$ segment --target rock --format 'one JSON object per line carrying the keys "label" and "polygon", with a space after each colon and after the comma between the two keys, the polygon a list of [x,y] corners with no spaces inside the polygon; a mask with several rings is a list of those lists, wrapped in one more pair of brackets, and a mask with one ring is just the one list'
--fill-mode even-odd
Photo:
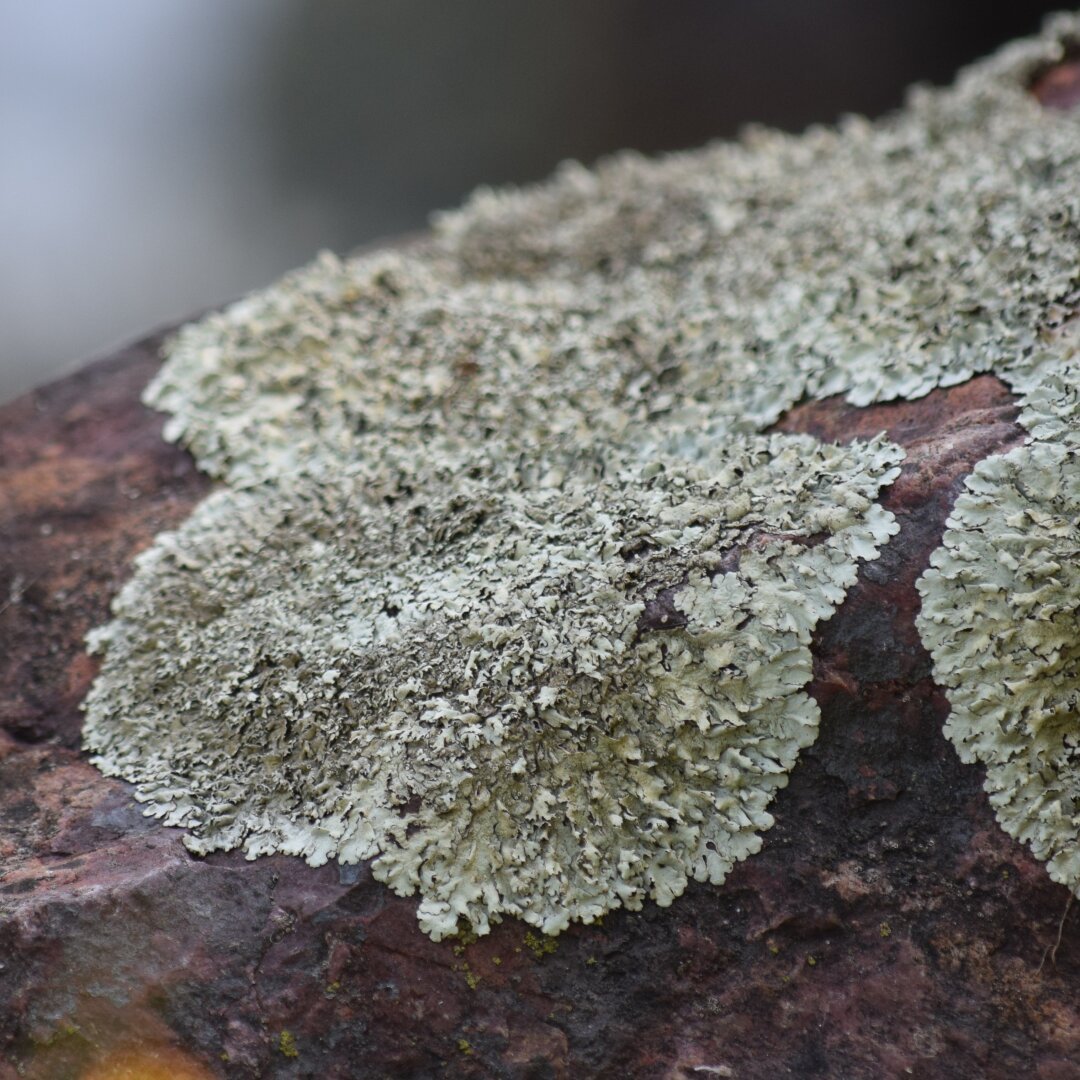
{"label": "rock", "polygon": [[1080,1076],[1080,945],[1070,894],[998,826],[983,790],[981,769],[962,765],[941,730],[948,709],[915,628],[916,589],[964,478],[979,459],[1022,442],[1013,397],[989,374],[910,402],[856,408],[836,399],[796,406],[777,427],[841,441],[885,431],[908,451],[902,474],[882,498],[902,528],[816,635],[813,693],[823,712],[821,732],[772,806],[776,819],[760,853],[735,868],[722,886],[693,884],[670,908],[621,911],[548,940],[509,919],[481,940],[432,942],[417,927],[414,898],[395,897],[363,867],[311,866],[289,857],[191,856],[175,831],[144,818],[126,786],[98,774],[79,751],[79,702],[96,672],[81,643],[153,535],[182,521],[210,486],[185,454],[161,440],[162,418],[139,405],[139,393],[157,367],[158,336],[0,409],[0,1051],[0,1078],[211,1077],[697,1077],[1010,1077],[1018,1072],[1048,1080]]}

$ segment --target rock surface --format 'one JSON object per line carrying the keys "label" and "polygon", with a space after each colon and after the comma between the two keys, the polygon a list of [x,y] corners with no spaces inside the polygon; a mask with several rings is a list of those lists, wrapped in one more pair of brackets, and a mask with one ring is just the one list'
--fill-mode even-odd
{"label": "rock surface", "polygon": [[161,417],[139,405],[139,393],[158,362],[156,337],[0,410],[0,573],[0,1078],[461,1076],[1006,1077],[1018,1071],[1047,1080],[1080,1076],[1080,943],[1068,892],[998,826],[983,794],[981,770],[963,766],[940,731],[947,709],[915,630],[915,580],[940,538],[949,507],[976,460],[1021,441],[1009,392],[989,375],[914,402],[857,409],[834,400],[794,408],[779,427],[838,440],[885,430],[909,452],[903,473],[883,499],[903,527],[817,636],[815,694],[824,714],[821,734],[773,805],[777,821],[759,854],[736,868],[722,887],[695,884],[670,908],[610,914],[601,926],[576,926],[556,939],[537,938],[511,919],[476,943],[432,942],[417,928],[413,900],[395,897],[362,868],[312,867],[285,856],[246,862],[235,853],[195,859],[172,831],[144,818],[124,786],[101,776],[78,751],[79,701],[95,672],[81,642],[153,534],[180,521],[209,488],[185,454],[160,440]]}
{"label": "rock surface", "polygon": [[[771,807],[777,820],[760,853],[736,867],[722,887],[694,884],[671,908],[621,912],[547,940],[509,919],[480,941],[432,943],[417,927],[414,900],[395,897],[362,867],[310,866],[282,855],[247,862],[236,853],[194,858],[177,832],[144,818],[125,785],[102,777],[79,750],[80,702],[96,671],[82,644],[153,535],[182,521],[210,487],[187,455],[161,440],[162,417],[140,405],[139,395],[158,364],[158,336],[0,409],[0,1080],[253,1077],[689,1077],[1006,1078],[1018,1073],[1044,1080],[1080,1077],[1080,927],[1067,890],[998,826],[982,788],[982,770],[962,765],[941,730],[948,708],[915,629],[916,579],[939,541],[963,479],[979,459],[1022,442],[1012,396],[988,375],[911,402],[856,409],[836,399],[794,407],[777,427],[841,441],[885,431],[909,453],[902,473],[882,499],[903,527],[816,636],[813,693],[822,708],[822,730]],[[1080,67],[1072,57],[1033,88],[1047,107],[1070,107],[1080,100]]]}

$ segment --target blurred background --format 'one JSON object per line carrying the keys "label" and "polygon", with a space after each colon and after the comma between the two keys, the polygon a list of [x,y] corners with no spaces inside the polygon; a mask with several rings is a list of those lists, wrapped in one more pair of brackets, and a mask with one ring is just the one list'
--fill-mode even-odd
{"label": "blurred background", "polygon": [[365,242],[422,227],[432,210],[455,205],[477,184],[540,180],[564,157],[589,161],[624,146],[654,152],[697,145],[755,120],[793,130],[852,111],[876,115],[900,105],[905,86],[914,81],[948,82],[954,70],[1015,36],[1033,32],[1054,4],[973,5],[965,0],[334,0],[0,0],[0,402],[122,341],[262,285],[326,247],[343,252]]}

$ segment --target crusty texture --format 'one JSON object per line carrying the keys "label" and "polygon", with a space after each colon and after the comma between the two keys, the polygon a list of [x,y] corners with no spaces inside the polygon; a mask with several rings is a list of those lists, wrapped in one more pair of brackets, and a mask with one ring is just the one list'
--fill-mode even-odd
{"label": "crusty texture", "polygon": [[1080,890],[1080,646],[1076,618],[1080,592],[1080,452],[1074,444],[1039,442],[982,461],[968,480],[950,518],[944,540],[918,585],[924,601],[918,627],[934,659],[934,678],[947,689],[952,710],[945,730],[965,761],[982,762],[987,768],[986,786],[999,821],[1011,835],[1029,844],[1035,856],[1047,861],[1053,879]]}
{"label": "crusty texture", "polygon": [[650,441],[656,428],[714,434],[763,429],[798,400],[843,393],[854,405],[916,396],[990,370],[1023,392],[1061,355],[1062,339],[1054,330],[1076,308],[1080,170],[1080,112],[1045,111],[1026,88],[1078,36],[1076,19],[1056,20],[1042,38],[1017,44],[963,73],[952,89],[913,91],[906,110],[875,124],[856,118],[795,136],[754,128],[741,141],[653,160],[622,154],[591,171],[570,163],[547,183],[523,190],[477,192],[463,210],[441,217],[433,240],[415,249],[340,260],[328,255],[261,292],[180,332],[147,401],[173,414],[168,431],[193,449],[203,468],[236,484],[302,467],[309,459],[381,458],[390,446],[436,446],[444,456],[492,437],[526,453],[539,442]]}
{"label": "crusty texture", "polygon": [[646,467],[610,460],[601,480],[565,464],[565,479],[530,488],[477,462],[464,478],[433,471],[375,475],[366,470],[210,497],[177,533],[161,537],[115,605],[116,619],[93,638],[108,658],[88,701],[87,742],[106,771],[135,779],[151,811],[192,830],[187,844],[198,853],[241,845],[251,857],[271,850],[350,862],[375,857],[374,872],[401,893],[421,892],[420,923],[437,938],[456,930],[461,919],[481,933],[504,911],[551,931],[651,897],[667,905],[693,877],[719,882],[773,822],[766,807],[818,727],[818,706],[801,690],[811,677],[810,634],[853,584],[859,559],[874,558],[896,522],[872,500],[896,474],[901,451],[883,441],[841,448],[790,435],[742,439],[698,466],[653,458]]}

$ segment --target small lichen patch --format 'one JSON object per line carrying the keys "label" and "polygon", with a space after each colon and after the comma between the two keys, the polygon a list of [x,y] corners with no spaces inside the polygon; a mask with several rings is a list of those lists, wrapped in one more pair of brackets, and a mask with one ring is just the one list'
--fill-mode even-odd
{"label": "small lichen patch", "polygon": [[314,864],[375,858],[373,873],[402,894],[421,892],[420,923],[436,938],[458,932],[460,918],[481,934],[501,912],[516,914],[548,933],[650,897],[666,905],[694,878],[721,882],[733,863],[759,848],[771,799],[816,731],[818,708],[802,689],[811,677],[810,637],[897,525],[873,500],[896,475],[902,451],[882,440],[839,447],[779,434],[737,439],[698,463],[656,455],[644,466],[630,454],[544,467],[539,482],[478,452],[463,475],[443,465],[403,472],[361,467],[249,491],[222,490],[205,501],[179,531],[159,537],[114,605],[115,620],[93,635],[92,646],[107,653],[100,677],[87,699],[86,743],[105,772],[134,780],[149,812],[191,829],[185,842],[196,853],[241,846],[250,857],[273,851],[302,855]]}
{"label": "small lichen patch", "polygon": [[524,938],[524,943],[531,952],[536,960],[541,960],[546,956],[550,955],[557,951],[558,945],[557,941],[549,936],[539,936],[527,931]]}
{"label": "small lichen patch", "polygon": [[991,803],[1002,826],[1046,862],[1052,878],[1080,892],[1080,636],[1076,631],[1080,593],[1080,448],[1074,439],[1052,443],[1038,442],[980,462],[955,506],[944,540],[918,585],[924,599],[918,627],[934,661],[935,679],[946,688],[952,709],[945,729],[964,761],[984,763]]}
{"label": "small lichen patch", "polygon": [[456,941],[454,947],[454,951],[456,955],[461,955],[470,946],[476,943],[478,936],[474,931],[470,925],[466,922],[459,925],[458,929],[455,935]]}
{"label": "small lichen patch", "polygon": [[278,1045],[279,1052],[285,1057],[290,1059],[299,1057],[299,1053],[294,1035],[289,1030],[284,1030],[279,1034]]}

